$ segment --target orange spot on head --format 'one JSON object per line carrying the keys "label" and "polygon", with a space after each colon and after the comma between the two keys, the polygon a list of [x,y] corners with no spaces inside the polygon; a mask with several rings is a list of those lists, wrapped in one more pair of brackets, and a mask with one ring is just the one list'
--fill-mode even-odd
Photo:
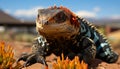
{"label": "orange spot on head", "polygon": [[70,16],[70,20],[71,24],[75,26],[75,27],[79,27],[80,25],[80,24],[77,19],[77,16],[67,8],[62,6],[58,7],[56,6],[52,6],[54,7],[49,7],[49,9],[60,9],[64,11],[69,14],[70,14],[71,18]]}

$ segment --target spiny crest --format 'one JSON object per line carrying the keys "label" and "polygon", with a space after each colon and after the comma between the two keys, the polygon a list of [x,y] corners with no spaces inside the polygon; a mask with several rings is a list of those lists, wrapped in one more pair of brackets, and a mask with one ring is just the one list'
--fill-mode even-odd
{"label": "spiny crest", "polygon": [[70,14],[74,16],[77,16],[67,8],[62,6],[58,7],[56,6],[52,6],[48,8],[51,9],[61,9]]}
{"label": "spiny crest", "polygon": [[67,13],[70,14],[71,18],[70,16],[71,19],[70,20],[71,24],[75,26],[75,27],[79,27],[80,25],[80,23],[79,23],[76,15],[67,8],[62,6],[58,7],[56,6],[52,6],[54,7],[49,7],[49,9],[59,9],[63,10]]}

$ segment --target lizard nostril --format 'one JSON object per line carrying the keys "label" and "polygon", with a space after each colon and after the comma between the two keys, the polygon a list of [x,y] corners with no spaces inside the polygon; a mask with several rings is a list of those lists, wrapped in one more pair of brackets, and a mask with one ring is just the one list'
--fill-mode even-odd
{"label": "lizard nostril", "polygon": [[45,25],[48,25],[48,21],[47,22],[46,20]]}

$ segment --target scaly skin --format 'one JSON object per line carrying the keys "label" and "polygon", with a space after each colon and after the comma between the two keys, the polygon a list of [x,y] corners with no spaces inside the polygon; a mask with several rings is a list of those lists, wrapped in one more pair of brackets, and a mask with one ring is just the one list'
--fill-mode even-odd
{"label": "scaly skin", "polygon": [[38,16],[36,20],[36,28],[38,32],[40,35],[40,37],[36,38],[34,41],[32,48],[32,53],[30,54],[26,54],[21,56],[18,60],[18,61],[23,60],[27,62],[24,65],[24,67],[31,65],[37,62],[40,63],[41,63],[47,66],[47,64],[45,60],[46,56],[48,56],[52,53],[53,53],[57,56],[60,56],[62,52],[66,58],[67,56],[71,59],[75,58],[73,57],[75,56],[79,56],[80,58],[84,58],[82,59],[89,64],[96,58],[100,59],[109,63],[117,62],[118,56],[115,52],[114,53],[110,47],[110,44],[106,41],[108,40],[104,38],[91,23],[87,22],[86,20],[82,18],[77,16],[68,9],[64,7],[55,7],[57,6],[45,9],[39,9],[38,12]]}

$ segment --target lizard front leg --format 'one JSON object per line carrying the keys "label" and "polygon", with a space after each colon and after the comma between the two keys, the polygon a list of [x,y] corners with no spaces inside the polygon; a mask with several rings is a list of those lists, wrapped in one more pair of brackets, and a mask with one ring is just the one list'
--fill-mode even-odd
{"label": "lizard front leg", "polygon": [[86,37],[82,37],[81,42],[83,44],[81,44],[83,48],[83,50],[81,54],[83,55],[81,56],[85,62],[86,62],[90,65],[93,60],[95,59],[96,53],[96,47],[94,43],[90,38]]}
{"label": "lizard front leg", "polygon": [[30,66],[31,65],[35,63],[39,63],[43,64],[47,66],[47,64],[45,60],[45,58],[47,53],[46,52],[48,45],[46,39],[43,37],[41,36],[37,38],[34,42],[32,48],[32,53],[30,54],[24,54],[16,61],[18,62],[22,60],[25,61],[24,67]]}

